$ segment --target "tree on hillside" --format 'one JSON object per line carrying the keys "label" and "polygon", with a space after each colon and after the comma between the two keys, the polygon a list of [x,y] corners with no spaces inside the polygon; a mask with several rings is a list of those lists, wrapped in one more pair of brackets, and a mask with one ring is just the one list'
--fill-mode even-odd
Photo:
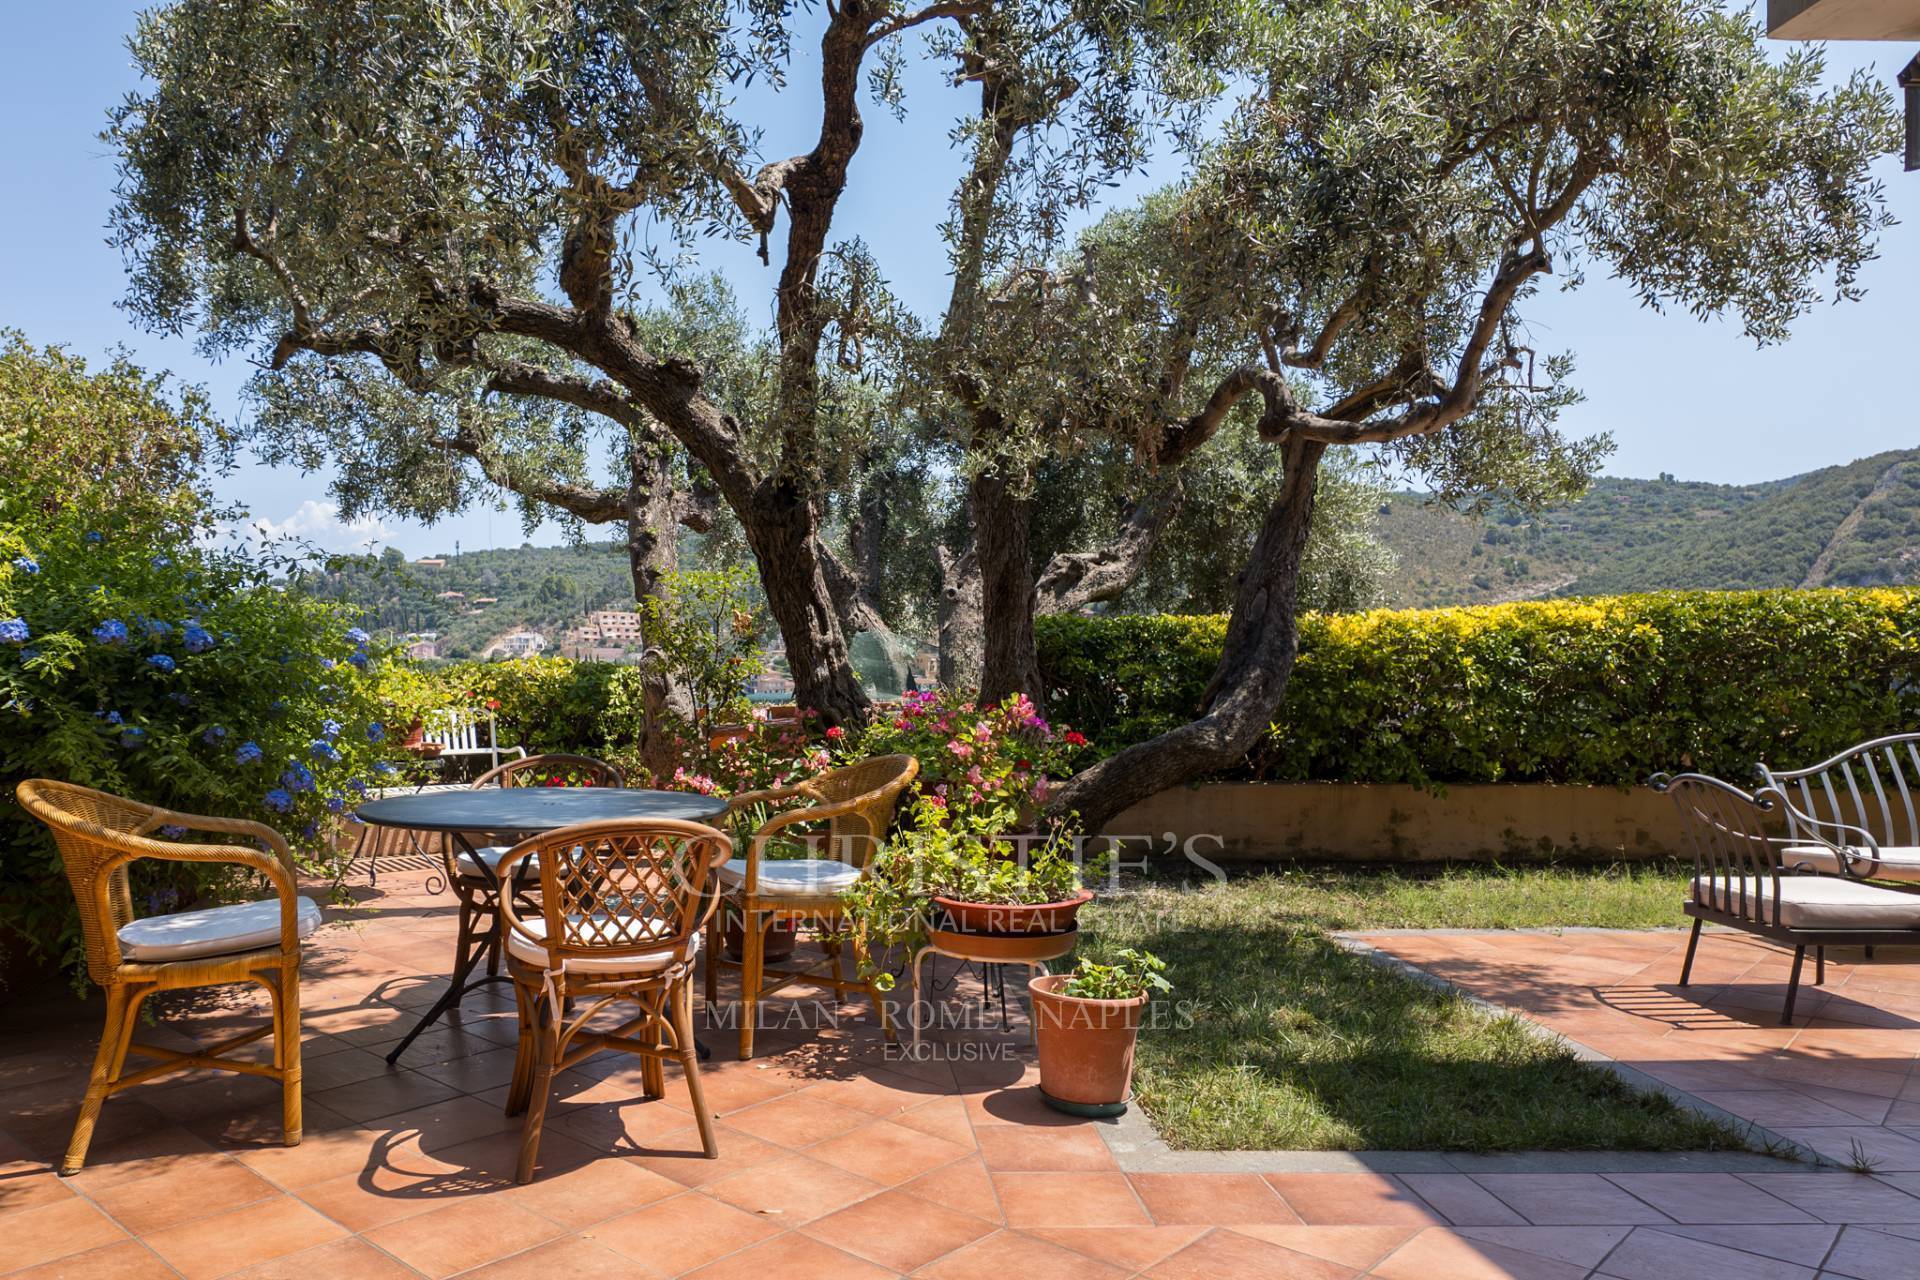
{"label": "tree on hillside", "polygon": [[[867,701],[852,673],[822,540],[825,369],[865,366],[868,334],[890,327],[882,275],[863,245],[834,238],[834,221],[862,139],[862,91],[897,108],[905,37],[929,36],[932,54],[966,70],[988,32],[996,47],[1042,50],[1059,76],[1131,96],[1143,68],[1133,10],[1072,0],[846,0],[824,7],[771,0],[654,5],[598,0],[563,6],[399,0],[377,6],[183,0],[144,16],[131,47],[152,86],[119,109],[108,134],[123,156],[115,229],[132,268],[131,309],[164,330],[196,325],[209,348],[253,352],[277,378],[336,378],[351,365],[332,402],[367,438],[395,435],[417,461],[436,451],[472,456],[488,479],[544,502],[564,496],[531,489],[576,481],[541,464],[591,414],[633,433],[665,432],[738,518],[784,639],[799,698],[835,721],[863,717]],[[713,231],[756,239],[774,271],[771,396],[747,418],[714,393],[715,369],[644,321],[639,295],[645,267],[670,268],[676,250]],[[755,134],[729,95],[749,81],[781,85],[793,41],[818,40],[817,141],[803,153],[747,168]],[[631,525],[638,487],[660,506],[661,486],[628,484],[617,498]],[[1073,145],[1098,153],[1103,140],[1089,135]]]}
{"label": "tree on hillside", "polygon": [[1093,831],[1134,799],[1235,764],[1278,715],[1296,651],[1298,587],[1323,458],[1329,449],[1369,446],[1446,496],[1498,491],[1522,499],[1576,488],[1594,461],[1593,443],[1565,440],[1553,421],[1570,397],[1568,359],[1530,352],[1520,307],[1550,272],[1575,285],[1589,267],[1617,274],[1651,307],[1736,315],[1755,341],[1777,342],[1823,292],[1849,299],[1887,216],[1869,165],[1898,140],[1888,95],[1863,77],[1822,92],[1817,54],[1768,61],[1752,20],[1694,0],[1483,0],[1478,3],[1343,3],[1293,7],[1266,32],[1260,89],[1241,102],[1186,182],[1097,230],[1073,257],[1027,275],[999,312],[1010,336],[1002,357],[991,390],[1010,420],[1125,439],[1146,467],[1173,467],[1224,429],[1247,430],[1279,454],[1285,478],[1239,575],[1222,659],[1192,722],[1086,769],[1055,793],[1055,812],[1077,812]]}

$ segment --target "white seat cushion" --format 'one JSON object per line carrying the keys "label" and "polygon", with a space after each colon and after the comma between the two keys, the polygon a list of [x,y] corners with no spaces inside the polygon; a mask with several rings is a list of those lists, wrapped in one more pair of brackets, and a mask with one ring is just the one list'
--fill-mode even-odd
{"label": "white seat cushion", "polygon": [[[136,919],[121,927],[117,933],[124,960],[152,963],[229,954],[276,947],[281,935],[280,902],[276,897],[257,901]],[[323,921],[319,907],[306,897],[296,897],[296,932],[302,939],[316,930]]]}
{"label": "white seat cushion", "polygon": [[[1885,847],[1878,850],[1878,864],[1869,870],[1864,852],[1854,859],[1855,874],[1899,882],[1920,882],[1920,847]],[[1781,852],[1782,862],[1789,867],[1839,875],[1838,860],[1828,848],[1817,845],[1797,845],[1784,848]]]}
{"label": "white seat cushion", "polygon": [[[771,859],[760,862],[757,890],[773,895],[835,897],[859,881],[862,873],[858,868],[831,859]],[[747,869],[746,859],[732,859],[719,869],[718,876],[724,889],[739,889],[744,887]]]}
{"label": "white seat cushion", "polygon": [[[478,847],[476,852],[489,870],[496,870],[499,863],[513,846],[492,845]],[[455,861],[459,873],[464,876],[482,877],[482,872],[473,855],[463,850],[457,853]],[[538,853],[530,855],[519,864],[516,874],[520,876],[534,876],[538,874]]]}
{"label": "white seat cushion", "polygon": [[[1821,929],[1895,929],[1920,927],[1920,895],[1861,883],[1834,876],[1808,875],[1783,875],[1779,877],[1779,924],[1792,928]],[[1744,888],[1749,906],[1758,900],[1760,919],[1771,922],[1773,907],[1771,881],[1746,878],[1728,883],[1722,878],[1695,877],[1691,888],[1695,900],[1700,902],[1712,882],[1726,886],[1726,892],[1736,895]],[[1738,909],[1737,896],[1730,901]],[[1714,905],[1709,897],[1704,904]]]}
{"label": "white seat cushion", "polygon": [[[644,956],[592,957],[569,957],[564,963],[568,973],[649,973],[668,967],[674,958],[671,952],[665,951]],[[508,929],[507,934],[507,949],[513,957],[527,964],[542,967],[547,965],[550,957],[544,946],[530,939],[517,929]],[[536,938],[545,939],[546,923],[542,917],[520,919],[520,927]],[[690,940],[689,957],[698,955],[702,936],[697,932]],[[650,930],[658,935],[668,932],[663,922],[654,921]]]}

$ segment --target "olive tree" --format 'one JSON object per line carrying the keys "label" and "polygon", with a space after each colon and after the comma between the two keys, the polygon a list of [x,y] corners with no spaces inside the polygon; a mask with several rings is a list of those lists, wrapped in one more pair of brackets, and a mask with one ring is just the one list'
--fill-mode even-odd
{"label": "olive tree", "polygon": [[1774,343],[1821,297],[1850,298],[1887,216],[1869,166],[1898,141],[1888,96],[1862,77],[1823,91],[1817,53],[1767,58],[1752,20],[1701,0],[1480,0],[1472,4],[1348,0],[1291,6],[1259,34],[1258,87],[1235,107],[1188,177],[1006,294],[1012,346],[1045,358],[1004,360],[991,390],[1008,413],[1056,430],[1125,438],[1145,468],[1174,467],[1223,430],[1245,431],[1277,453],[1284,476],[1238,575],[1221,662],[1191,723],[1121,751],[1068,781],[1051,803],[1095,829],[1134,799],[1236,764],[1278,715],[1297,648],[1296,606],[1322,462],[1329,449],[1369,448],[1447,497],[1505,490],[1525,499],[1577,487],[1595,461],[1594,443],[1565,439],[1554,417],[1571,396],[1569,359],[1529,351],[1524,304],[1550,275],[1575,288],[1590,269],[1617,275],[1649,306],[1736,317],[1752,340]]}
{"label": "olive tree", "polygon": [[[991,82],[1006,50],[1102,102],[1133,98],[1139,33],[1165,25],[1158,5],[1116,6],[1083,0],[841,0],[823,7],[783,0],[586,0],[573,4],[423,0],[317,6],[282,0],[180,0],[143,17],[131,48],[150,85],[119,108],[109,132],[123,163],[114,227],[132,268],[131,309],[158,328],[197,327],[209,348],[255,354],[287,422],[335,412],[398,457],[452,482],[445,459],[464,454],[485,480],[588,520],[604,514],[655,530],[678,506],[664,497],[665,472],[682,464],[737,517],[785,643],[799,698],[836,721],[863,717],[822,534],[825,370],[861,361],[867,333],[894,328],[877,263],[833,229],[861,142],[863,98],[897,108],[908,36],[963,78]],[[749,419],[714,393],[712,367],[641,319],[649,267],[668,272],[682,249],[709,232],[756,240],[772,277],[769,392]],[[733,94],[750,81],[781,87],[773,110],[818,116],[817,138],[804,153],[754,164],[757,133]],[[611,423],[622,484],[589,491],[574,466],[585,414]],[[803,95],[783,79],[796,40],[818,41],[818,83]],[[1066,148],[1070,168],[1097,170],[1109,147],[1091,131]]]}

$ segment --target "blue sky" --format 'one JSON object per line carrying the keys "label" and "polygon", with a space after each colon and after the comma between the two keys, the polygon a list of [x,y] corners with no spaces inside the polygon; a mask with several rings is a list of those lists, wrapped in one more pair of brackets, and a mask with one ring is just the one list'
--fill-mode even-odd
{"label": "blue sky", "polygon": [[[1607,469],[1614,474],[1742,482],[1776,478],[1888,449],[1920,445],[1914,393],[1912,289],[1920,277],[1920,173],[1904,175],[1889,157],[1881,174],[1900,225],[1891,229],[1863,279],[1869,296],[1861,303],[1821,308],[1801,321],[1790,343],[1757,351],[1733,323],[1650,314],[1613,281],[1595,278],[1575,293],[1549,293],[1527,307],[1539,350],[1573,350],[1587,401],[1566,417],[1570,431],[1610,431],[1619,446]],[[144,333],[115,306],[125,288],[120,259],[104,241],[114,157],[97,136],[111,105],[138,85],[122,43],[139,5],[99,2],[14,7],[0,56],[0,170],[8,179],[0,210],[0,324],[92,357],[124,345],[142,363],[205,385],[224,414],[240,417],[244,363],[209,364],[188,341]],[[960,165],[946,132],[962,99],[926,73],[911,79],[906,123],[871,108],[837,233],[866,237],[902,298],[924,314],[934,314],[946,293],[946,258],[936,230]],[[374,539],[416,555],[438,550],[518,544],[526,536],[510,511],[473,511],[430,528],[389,517],[349,529],[332,516],[323,478],[251,460],[222,486],[263,520],[342,551]],[[806,149],[817,117],[804,104],[813,77],[802,67],[793,76],[792,104],[760,113],[768,158]],[[752,308],[765,307],[774,275],[747,250],[720,244],[707,252]],[[1827,52],[1834,74],[1866,66],[1888,82],[1914,50],[1893,44],[1834,44]],[[1171,169],[1137,176],[1114,194],[1121,201],[1174,176]],[[533,534],[535,542],[557,541],[549,528]]]}

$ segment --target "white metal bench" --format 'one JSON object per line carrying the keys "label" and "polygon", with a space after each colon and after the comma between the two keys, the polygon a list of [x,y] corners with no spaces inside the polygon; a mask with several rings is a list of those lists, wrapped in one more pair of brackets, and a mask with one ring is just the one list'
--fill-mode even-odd
{"label": "white metal bench", "polygon": [[1781,793],[1788,843],[1783,849],[1784,861],[1798,869],[1829,873],[1840,872],[1844,858],[1848,873],[1858,878],[1920,883],[1920,733],[1906,733],[1869,740],[1815,765],[1795,770],[1774,770],[1763,764],[1756,767],[1763,789]]}

